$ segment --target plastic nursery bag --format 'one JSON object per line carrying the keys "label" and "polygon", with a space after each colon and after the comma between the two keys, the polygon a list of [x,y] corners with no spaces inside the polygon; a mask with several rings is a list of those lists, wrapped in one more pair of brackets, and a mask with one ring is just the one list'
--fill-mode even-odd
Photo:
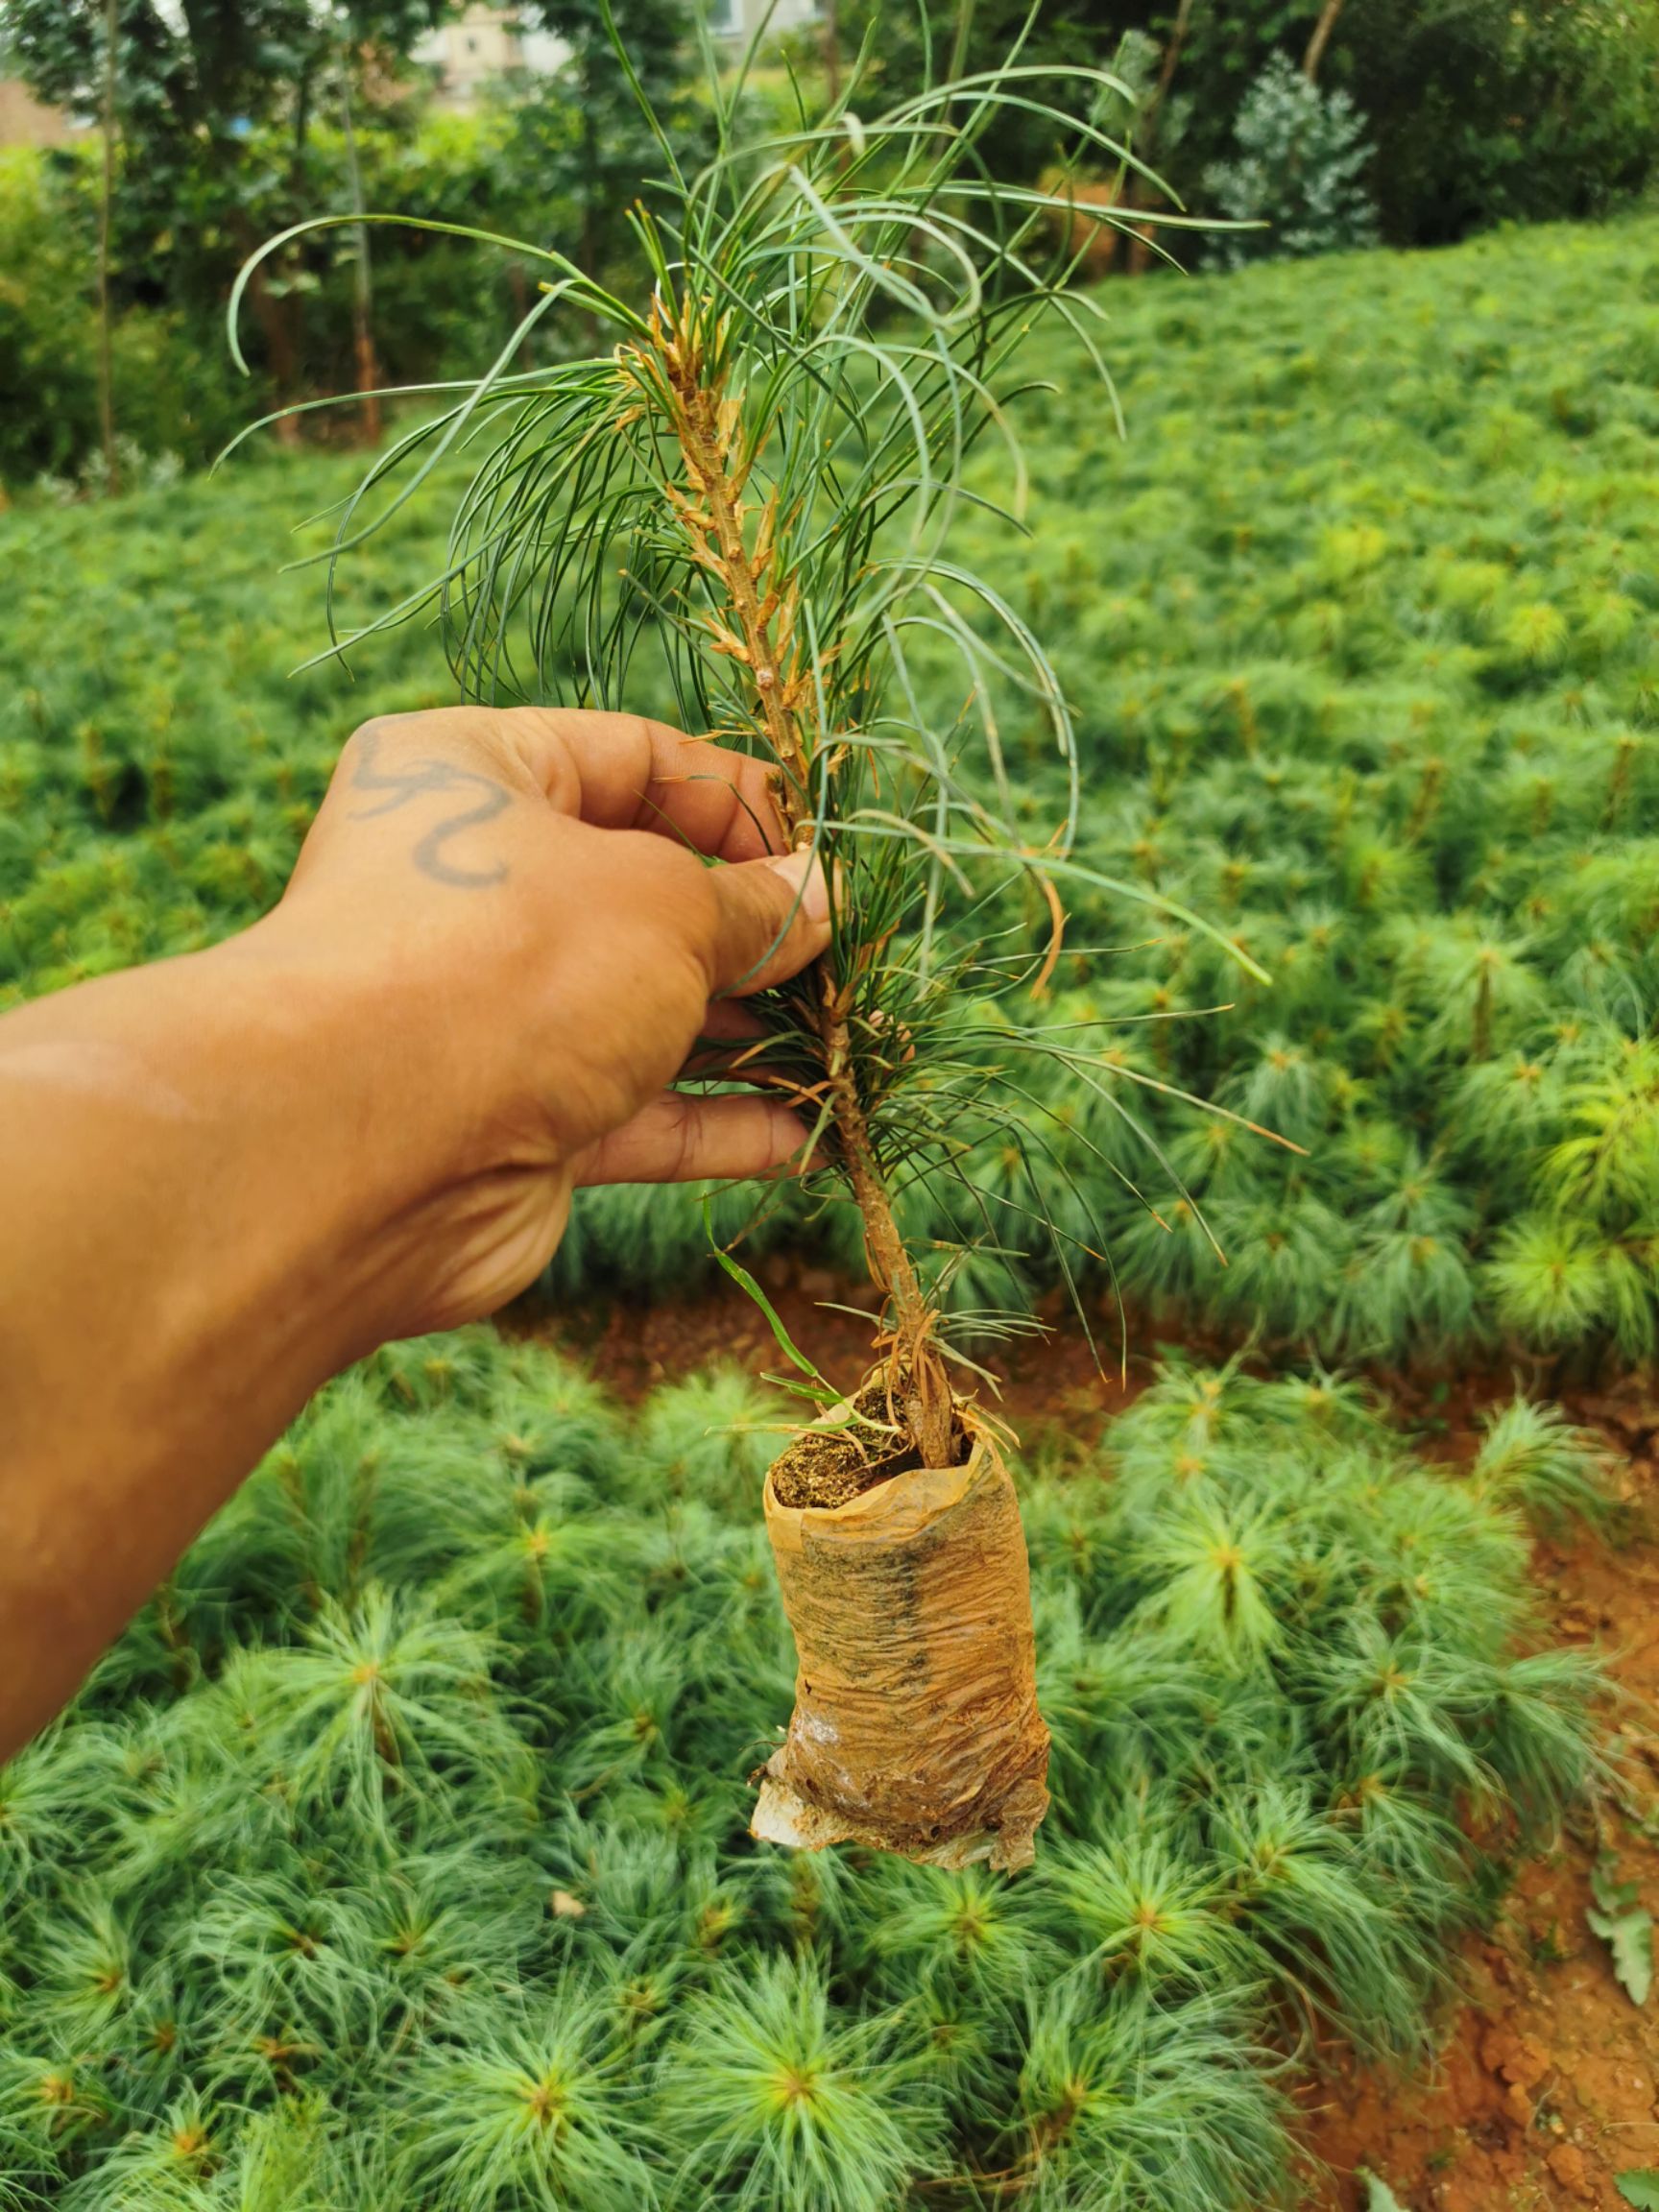
{"label": "plastic nursery bag", "polygon": [[811,1850],[847,1839],[950,1868],[987,1859],[994,1868],[1017,1869],[1034,1859],[1034,1833],[1047,1807],[1048,1733],[1037,1709],[1028,1565],[1015,1493],[1006,1465],[992,1439],[978,1432],[964,1464],[898,1474],[833,1508],[783,1506],[767,1478],[764,1513],[799,1661],[795,1707],[784,1742],[765,1766],[751,1831],[763,1839]]}

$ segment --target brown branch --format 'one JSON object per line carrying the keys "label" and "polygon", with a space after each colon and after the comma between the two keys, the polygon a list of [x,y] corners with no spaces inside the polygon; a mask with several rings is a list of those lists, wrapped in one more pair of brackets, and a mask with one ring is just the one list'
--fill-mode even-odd
{"label": "brown branch", "polygon": [[1316,82],[1318,70],[1344,0],[1325,0],[1310,39],[1302,66],[1304,76],[1310,84]]}

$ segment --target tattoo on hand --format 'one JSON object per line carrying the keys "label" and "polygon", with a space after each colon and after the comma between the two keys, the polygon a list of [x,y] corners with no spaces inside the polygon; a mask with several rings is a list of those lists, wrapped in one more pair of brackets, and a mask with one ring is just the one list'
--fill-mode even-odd
{"label": "tattoo on hand", "polygon": [[357,810],[353,819],[366,820],[388,814],[425,795],[473,789],[482,794],[474,805],[460,809],[427,830],[415,845],[411,856],[416,867],[434,881],[459,888],[486,888],[503,881],[510,871],[504,861],[486,871],[464,868],[445,859],[443,848],[450,838],[493,820],[511,805],[511,793],[491,777],[433,758],[388,770],[379,766],[380,735],[372,729],[361,733],[351,780],[354,788],[389,794],[380,804]]}

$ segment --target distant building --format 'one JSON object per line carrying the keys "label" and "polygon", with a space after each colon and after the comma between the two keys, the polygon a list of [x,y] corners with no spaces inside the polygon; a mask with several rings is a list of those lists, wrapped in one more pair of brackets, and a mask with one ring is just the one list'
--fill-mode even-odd
{"label": "distant building", "polygon": [[444,106],[470,108],[498,81],[517,73],[549,74],[560,65],[566,52],[560,40],[546,33],[524,27],[517,8],[475,4],[420,40],[414,58],[438,71],[437,97]]}
{"label": "distant building", "polygon": [[22,146],[49,147],[65,143],[74,133],[75,126],[67,112],[39,103],[21,80],[0,78],[0,147]]}

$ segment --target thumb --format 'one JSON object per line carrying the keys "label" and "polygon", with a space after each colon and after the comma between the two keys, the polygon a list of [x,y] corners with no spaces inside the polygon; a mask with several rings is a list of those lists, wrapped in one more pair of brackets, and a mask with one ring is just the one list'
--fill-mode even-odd
{"label": "thumb", "polygon": [[802,850],[761,860],[717,867],[708,873],[715,897],[714,941],[709,950],[709,995],[746,996],[788,979],[828,948],[830,936],[830,886],[822,865],[809,851]]}

